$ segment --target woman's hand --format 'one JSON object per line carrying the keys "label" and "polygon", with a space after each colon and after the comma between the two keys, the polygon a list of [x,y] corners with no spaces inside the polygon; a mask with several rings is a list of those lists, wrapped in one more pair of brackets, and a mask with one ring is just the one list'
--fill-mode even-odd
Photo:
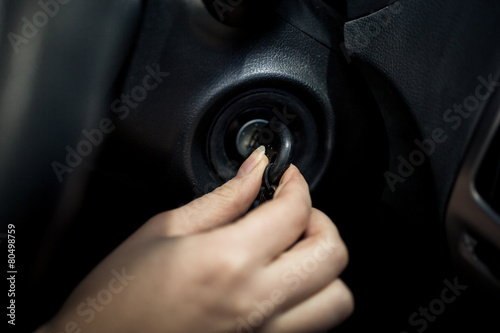
{"label": "woman's hand", "polygon": [[162,213],[152,218],[125,241],[87,276],[70,296],[58,314],[38,332],[141,332],[145,333],[184,332],[312,332],[324,330],[337,325],[353,312],[353,298],[349,290],[338,277],[348,263],[347,250],[333,223],[326,215],[312,207],[307,183],[297,168],[292,165],[284,175],[273,199],[245,214],[259,192],[263,172],[269,162],[260,147],[243,164],[236,177],[214,191],[180,208]]}

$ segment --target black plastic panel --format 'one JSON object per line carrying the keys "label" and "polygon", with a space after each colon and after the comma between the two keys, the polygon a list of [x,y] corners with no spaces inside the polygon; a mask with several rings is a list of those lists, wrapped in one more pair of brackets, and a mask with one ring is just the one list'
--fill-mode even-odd
{"label": "black plastic panel", "polygon": [[[152,189],[170,186],[180,189],[176,197],[189,200],[215,186],[221,185],[223,177],[219,177],[220,170],[214,170],[209,160],[207,142],[210,129],[226,105],[234,98],[255,89],[279,89],[293,95],[308,107],[317,122],[322,138],[321,165],[303,169],[307,179],[317,183],[318,177],[324,170],[333,150],[334,124],[334,115],[344,90],[341,83],[344,60],[341,56],[333,58],[329,47],[287,22],[287,18],[275,15],[269,23],[258,28],[236,28],[225,25],[210,15],[202,1],[153,1],[148,2],[143,27],[123,90],[125,95],[141,84],[148,66],[157,66],[164,72],[168,72],[168,78],[153,91],[121,121],[109,144],[111,154],[104,157],[102,164],[108,173],[129,182],[133,182]],[[321,36],[324,40],[331,40],[337,31],[329,31]],[[322,20],[331,18],[323,15],[318,17],[310,16],[323,26]],[[132,136],[134,140],[125,148],[122,143],[128,141]],[[220,133],[221,147],[224,133]]]}
{"label": "black plastic panel", "polygon": [[[500,294],[499,256],[500,250],[500,215],[493,209],[499,202],[488,203],[497,189],[490,186],[495,186],[495,172],[491,173],[485,167],[486,163],[496,162],[500,151],[495,149],[500,123],[500,91],[498,91],[484,112],[484,116],[476,129],[455,185],[448,207],[446,223],[450,247],[453,258],[460,268],[466,272],[477,282],[485,287],[494,288]],[[479,180],[480,190],[475,187]]]}
{"label": "black plastic panel", "polygon": [[500,216],[500,131],[497,131],[489,146],[488,150],[481,164],[476,177],[475,184],[478,193],[484,201],[488,203],[493,210]]}
{"label": "black plastic panel", "polygon": [[[398,174],[399,156],[408,160],[411,153],[419,147],[414,140],[432,139],[434,131],[443,131],[445,140],[435,145],[435,149],[425,157],[430,169],[430,175],[420,179],[417,183],[435,187],[435,194],[440,216],[444,216],[445,206],[467,144],[482,109],[488,98],[487,92],[494,88],[490,82],[500,70],[500,44],[498,38],[500,31],[500,2],[495,0],[468,1],[460,0],[427,1],[423,0],[404,0],[395,3],[370,15],[345,23],[345,45],[350,58],[360,65],[375,91],[383,110],[387,109],[393,114],[383,111],[390,135],[391,155],[391,172]],[[412,173],[403,183],[398,182],[393,193],[401,193],[408,189],[412,197],[431,194],[412,191],[409,183],[419,175]],[[403,139],[394,135],[404,123],[416,125],[416,132]],[[379,86],[384,83],[390,84],[391,94],[387,88],[380,92]],[[401,120],[394,124],[390,118],[394,119],[396,113]],[[411,202],[410,196],[404,201]],[[392,201],[398,198],[388,198]]]}

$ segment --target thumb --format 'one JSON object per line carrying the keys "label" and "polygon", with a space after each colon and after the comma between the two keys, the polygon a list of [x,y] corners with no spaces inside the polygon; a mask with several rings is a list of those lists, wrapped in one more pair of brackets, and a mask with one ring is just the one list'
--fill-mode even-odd
{"label": "thumb", "polygon": [[183,236],[204,231],[234,221],[246,213],[257,196],[261,186],[263,173],[268,163],[268,160],[265,154],[265,147],[261,146],[254,151],[241,166],[236,176],[215,190],[203,196],[180,208],[167,212],[165,224],[166,224],[167,236]]}

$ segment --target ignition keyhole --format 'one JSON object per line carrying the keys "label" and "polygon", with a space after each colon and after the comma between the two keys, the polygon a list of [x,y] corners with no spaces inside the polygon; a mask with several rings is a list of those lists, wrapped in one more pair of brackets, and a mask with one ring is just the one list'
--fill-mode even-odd
{"label": "ignition keyhole", "polygon": [[273,183],[277,183],[290,164],[292,159],[292,151],[293,137],[289,129],[282,123],[275,120],[274,126],[270,126],[269,121],[262,119],[255,119],[247,122],[241,127],[236,136],[236,147],[239,154],[244,158],[248,157],[258,146],[262,145],[266,146],[266,154],[272,164],[270,174],[270,178]]}
{"label": "ignition keyhole", "polygon": [[236,146],[238,151],[240,155],[244,158],[248,157],[261,143],[260,137],[263,129],[268,124],[267,120],[260,119],[256,119],[248,122],[241,127],[237,134],[236,139]]}

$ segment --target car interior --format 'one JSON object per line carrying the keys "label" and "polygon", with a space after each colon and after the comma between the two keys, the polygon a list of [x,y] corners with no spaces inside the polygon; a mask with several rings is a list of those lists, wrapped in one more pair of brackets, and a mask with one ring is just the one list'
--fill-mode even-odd
{"label": "car interior", "polygon": [[498,332],[500,289],[500,1],[490,0],[252,0],[40,0],[5,0],[0,3],[0,193],[1,246],[7,263],[7,229],[12,223],[16,230],[16,328],[23,332],[33,331],[55,314],[71,291],[102,259],[153,215],[182,206],[233,178],[245,157],[260,144],[268,144],[275,164],[270,176],[274,183],[289,163],[296,165],[309,183],[313,205],[327,214],[337,226],[349,250],[349,265],[341,277],[354,294],[356,305],[353,315],[332,332],[450,332],[455,331]]}

